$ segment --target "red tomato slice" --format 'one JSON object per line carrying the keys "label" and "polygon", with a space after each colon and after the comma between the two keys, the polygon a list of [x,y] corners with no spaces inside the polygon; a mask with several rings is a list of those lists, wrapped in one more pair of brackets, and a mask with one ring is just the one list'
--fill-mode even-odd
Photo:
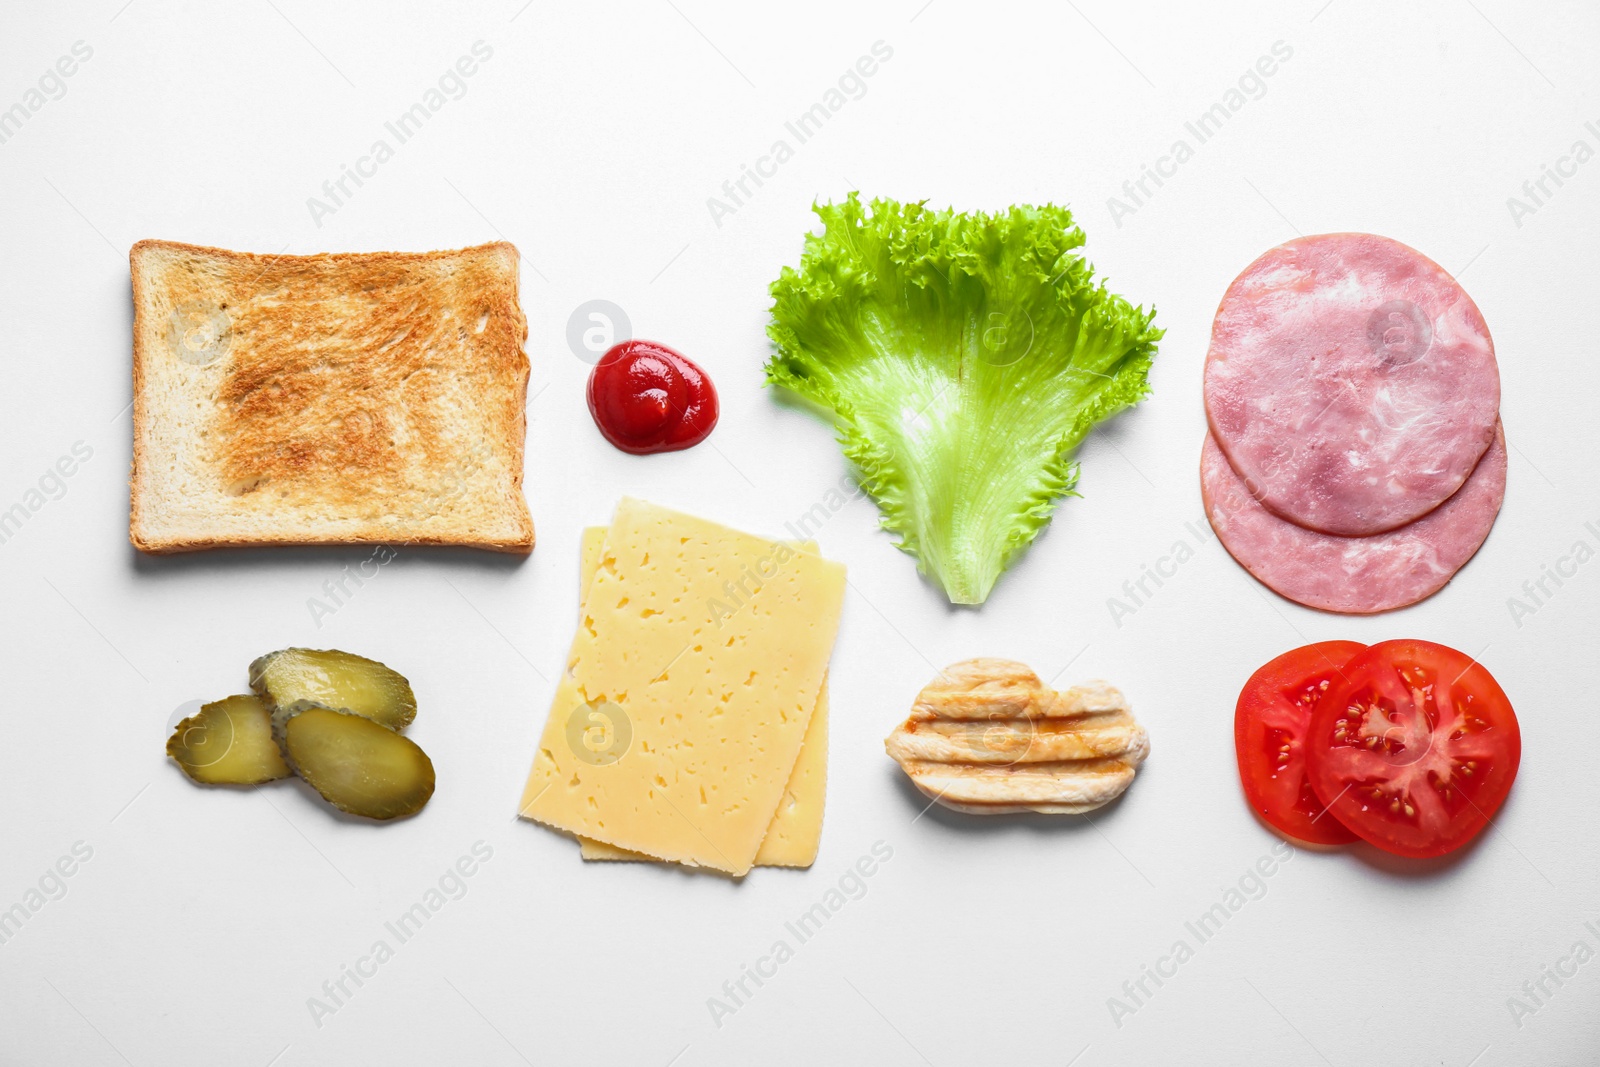
{"label": "red tomato slice", "polygon": [[1342,678],[1327,692],[1314,713],[1307,738],[1308,776],[1316,792],[1341,822],[1377,847],[1406,857],[1440,856],[1467,843],[1484,828],[1507,796],[1520,763],[1520,731],[1511,703],[1489,672],[1469,656],[1445,646],[1418,640],[1395,640],[1372,645],[1345,665]]}
{"label": "red tomato slice", "polygon": [[1305,737],[1314,710],[1345,664],[1366,647],[1352,641],[1326,641],[1298,648],[1275,658],[1249,677],[1236,706],[1235,737],[1241,783],[1250,806],[1273,828],[1292,841],[1324,845],[1343,844],[1357,840],[1356,835],[1338,822],[1316,795],[1306,776]]}

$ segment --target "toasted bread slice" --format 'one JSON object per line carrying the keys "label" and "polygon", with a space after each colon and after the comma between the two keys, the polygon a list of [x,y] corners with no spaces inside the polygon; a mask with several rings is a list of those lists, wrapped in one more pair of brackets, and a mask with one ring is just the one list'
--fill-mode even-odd
{"label": "toasted bread slice", "polygon": [[518,253],[505,242],[446,252],[265,256],[147,239],[130,253],[134,303],[134,436],[130,536],[136,548],[163,553],[231,546],[360,543],[464,545],[510,552],[530,551],[535,536],[522,490],[528,360],[521,348],[528,330],[518,299]]}

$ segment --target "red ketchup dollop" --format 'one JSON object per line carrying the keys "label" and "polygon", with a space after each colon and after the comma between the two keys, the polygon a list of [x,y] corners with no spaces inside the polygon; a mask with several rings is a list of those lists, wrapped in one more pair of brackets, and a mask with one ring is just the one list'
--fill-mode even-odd
{"label": "red ketchup dollop", "polygon": [[618,449],[636,455],[687,449],[704,440],[715,427],[719,412],[717,393],[709,377],[695,363],[666,345],[644,340],[628,340],[609,349],[594,367],[587,385],[587,404],[602,435]]}

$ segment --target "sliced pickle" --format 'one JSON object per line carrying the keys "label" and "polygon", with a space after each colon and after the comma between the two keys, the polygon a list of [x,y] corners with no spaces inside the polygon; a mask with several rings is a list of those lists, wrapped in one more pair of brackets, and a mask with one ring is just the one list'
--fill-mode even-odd
{"label": "sliced pickle", "polygon": [[197,714],[181,721],[167,743],[166,750],[191,780],[204,784],[252,785],[287,777],[291,773],[273,737],[269,711],[256,695],[237,695],[203,705]]}
{"label": "sliced pickle", "polygon": [[382,663],[342,651],[290,648],[262,656],[249,666],[250,686],[275,713],[274,724],[281,740],[282,710],[302,700],[330,708],[346,710],[399,731],[411,724],[416,712],[416,700],[407,679]]}
{"label": "sliced pickle", "polygon": [[349,712],[302,703],[285,710],[282,731],[289,764],[327,801],[347,813],[383,820],[414,814],[426,804],[435,788],[435,771],[427,754],[410,739],[373,720]]}

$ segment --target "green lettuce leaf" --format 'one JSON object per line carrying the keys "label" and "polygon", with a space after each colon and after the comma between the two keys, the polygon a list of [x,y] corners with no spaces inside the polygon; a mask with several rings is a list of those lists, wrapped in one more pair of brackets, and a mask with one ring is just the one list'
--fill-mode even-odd
{"label": "green lettuce leaf", "polygon": [[1160,331],[1149,312],[1106,290],[1078,250],[1085,240],[1066,208],[1015,206],[996,214],[929,211],[921,204],[875,199],[868,209],[853,192],[844,203],[814,207],[826,229],[807,238],[799,270],[786,267],[770,289],[775,300],[768,332],[777,349],[765,368],[767,380],[833,411],[840,444],[882,514],[881,524],[955,604],[982,604],[1000,575],[1047,525],[1059,497],[1076,494],[1075,449],[1096,424],[1144,397]]}

